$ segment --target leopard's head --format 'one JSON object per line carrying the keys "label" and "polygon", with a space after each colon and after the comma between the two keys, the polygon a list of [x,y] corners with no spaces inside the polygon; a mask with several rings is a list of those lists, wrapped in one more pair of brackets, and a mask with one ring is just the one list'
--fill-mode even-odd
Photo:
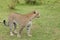
{"label": "leopard's head", "polygon": [[40,13],[36,11],[33,11],[33,15],[34,14],[36,18],[40,18]]}

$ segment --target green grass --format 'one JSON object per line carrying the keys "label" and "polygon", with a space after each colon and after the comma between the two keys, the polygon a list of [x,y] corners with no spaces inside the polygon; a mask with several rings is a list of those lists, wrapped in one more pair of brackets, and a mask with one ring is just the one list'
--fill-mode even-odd
{"label": "green grass", "polygon": [[[34,5],[17,5],[15,8],[17,9],[13,11],[15,11],[19,13],[26,14],[24,13],[28,13],[34,10],[38,10],[40,14],[40,18],[39,19],[35,19],[33,20],[33,24],[31,28],[32,30],[31,29],[32,35],[32,37],[28,37],[26,34],[26,29],[23,30],[22,38],[19,38],[15,35],[11,37],[9,34],[9,27],[4,26],[1,22],[0,25],[0,40],[60,40],[60,3],[59,2],[60,0],[56,0],[58,1],[54,3],[55,0],[52,1],[51,1],[46,5],[39,5],[41,6],[37,5],[33,6]],[[5,20],[3,19],[7,20],[7,18],[10,13],[10,11],[7,6],[9,4],[9,0],[3,1],[5,0],[0,0],[0,21]],[[48,0],[44,0],[46,1]]]}

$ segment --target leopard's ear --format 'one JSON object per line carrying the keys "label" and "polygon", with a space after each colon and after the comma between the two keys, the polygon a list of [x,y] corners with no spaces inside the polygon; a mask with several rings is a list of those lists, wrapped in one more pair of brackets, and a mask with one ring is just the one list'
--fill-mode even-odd
{"label": "leopard's ear", "polygon": [[36,11],[33,11],[34,14],[36,14]]}

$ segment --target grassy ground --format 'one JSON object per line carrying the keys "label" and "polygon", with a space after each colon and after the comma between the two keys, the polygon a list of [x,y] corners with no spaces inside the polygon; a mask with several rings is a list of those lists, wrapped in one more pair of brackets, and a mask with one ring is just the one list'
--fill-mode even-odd
{"label": "grassy ground", "polygon": [[[22,36],[22,38],[18,38],[15,34],[12,38],[9,34],[9,27],[4,26],[1,22],[0,25],[0,40],[60,40],[60,1],[58,0],[56,1],[58,2],[54,2],[55,0],[51,2],[49,2],[49,4],[44,5],[44,4],[39,6],[38,4],[37,6],[35,5],[36,6],[30,5],[17,5],[15,8],[17,9],[13,11],[15,11],[19,13],[25,14],[26,13],[30,12],[34,10],[38,10],[40,14],[41,15],[39,19],[34,19],[33,22],[33,26],[30,28],[32,28],[31,33],[32,31],[32,37],[28,37],[26,34],[26,29],[24,29]],[[5,20],[3,19],[7,20],[7,18],[10,13],[10,11],[7,6],[8,4],[6,3],[9,3],[9,0],[3,1],[5,0],[0,0],[0,21]],[[48,0],[44,0],[46,1]]]}

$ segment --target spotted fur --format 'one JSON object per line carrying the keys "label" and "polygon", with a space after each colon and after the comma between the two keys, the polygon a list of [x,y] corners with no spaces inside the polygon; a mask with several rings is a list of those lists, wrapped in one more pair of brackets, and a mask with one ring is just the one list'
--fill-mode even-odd
{"label": "spotted fur", "polygon": [[[14,28],[14,32],[18,34],[17,35],[19,38],[21,34],[21,33],[25,26],[27,27],[27,35],[30,36],[31,36],[30,33],[30,29],[31,31],[30,26],[32,26],[32,19],[37,18],[41,17],[40,16],[40,14],[36,11],[32,11],[32,12],[24,15],[15,13],[13,12],[12,14],[11,12],[8,18],[8,24],[10,28],[10,35],[13,36],[13,31],[11,30],[13,30],[12,26],[13,28],[13,24],[15,28]],[[16,31],[16,24],[20,25],[19,31],[17,33]],[[5,23],[5,19],[4,22],[5,26],[6,24]]]}

